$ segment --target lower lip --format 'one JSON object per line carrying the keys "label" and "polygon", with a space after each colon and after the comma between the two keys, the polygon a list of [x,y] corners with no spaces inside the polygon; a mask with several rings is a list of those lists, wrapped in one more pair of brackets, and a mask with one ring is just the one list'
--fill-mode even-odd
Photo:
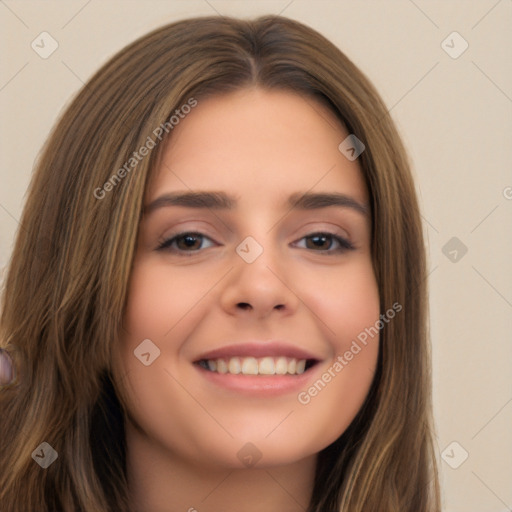
{"label": "lower lip", "polygon": [[317,369],[321,365],[318,363],[300,375],[275,375],[269,376],[263,375],[223,374],[207,370],[195,364],[194,365],[203,377],[212,383],[220,387],[237,392],[249,394],[253,396],[257,395],[262,396],[271,396],[284,394],[293,392],[297,392],[305,388],[308,382],[316,373]]}

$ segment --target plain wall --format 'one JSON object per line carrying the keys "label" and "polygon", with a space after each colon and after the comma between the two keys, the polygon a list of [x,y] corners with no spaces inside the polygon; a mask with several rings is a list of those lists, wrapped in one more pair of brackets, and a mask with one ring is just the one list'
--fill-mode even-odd
{"label": "plain wall", "polygon": [[[82,85],[100,65],[128,43],[156,27],[188,16],[220,14],[245,17],[279,13],[307,24],[328,37],[366,73],[379,90],[399,128],[411,158],[422,210],[429,251],[431,324],[435,415],[446,512],[500,512],[512,509],[512,171],[512,4],[511,0],[467,1],[338,1],[274,0],[254,2],[241,0],[133,1],[42,1],[12,0],[0,3],[2,66],[0,70],[1,139],[0,196],[0,269],[8,263],[35,159],[59,114]],[[40,57],[30,46],[44,30],[58,42],[58,48],[47,60]],[[459,57],[466,40],[469,46]]]}

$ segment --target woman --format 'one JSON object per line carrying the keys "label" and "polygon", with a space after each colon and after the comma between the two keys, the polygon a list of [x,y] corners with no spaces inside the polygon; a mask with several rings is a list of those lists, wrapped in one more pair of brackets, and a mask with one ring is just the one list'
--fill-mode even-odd
{"label": "woman", "polygon": [[31,187],[5,285],[1,323],[2,347],[14,358],[16,379],[2,389],[1,503],[7,511],[44,511],[307,510],[311,512],[440,511],[439,494],[433,439],[426,315],[425,257],[419,212],[406,155],[386,108],[367,79],[336,47],[311,29],[285,18],[268,16],[251,21],[212,17],[184,20],[156,30],[122,50],[87,83],[58,122],[39,161]]}

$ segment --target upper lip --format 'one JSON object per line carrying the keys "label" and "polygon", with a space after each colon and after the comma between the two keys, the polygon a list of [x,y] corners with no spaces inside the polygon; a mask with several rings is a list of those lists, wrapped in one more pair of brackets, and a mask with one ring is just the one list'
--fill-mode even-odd
{"label": "upper lip", "polygon": [[252,357],[259,358],[267,356],[274,357],[279,357],[279,356],[298,359],[313,360],[320,360],[319,357],[304,349],[286,342],[278,341],[269,341],[265,342],[255,342],[227,345],[201,354],[195,361],[219,359],[223,358],[228,359],[234,357]]}

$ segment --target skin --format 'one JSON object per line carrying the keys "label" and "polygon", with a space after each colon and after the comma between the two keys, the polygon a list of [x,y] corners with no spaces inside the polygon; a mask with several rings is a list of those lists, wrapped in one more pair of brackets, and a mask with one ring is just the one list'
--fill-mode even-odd
{"label": "skin", "polygon": [[[251,340],[281,339],[314,353],[321,360],[312,370],[316,381],[350,346],[359,333],[379,319],[379,297],[370,254],[371,219],[350,207],[331,206],[312,210],[291,209],[286,201],[292,193],[323,192],[344,194],[365,205],[369,198],[358,162],[349,160],[337,149],[348,133],[331,112],[317,101],[291,93],[252,88],[204,100],[174,128],[147,191],[145,205],[170,192],[211,191],[228,193],[237,199],[237,206],[230,210],[169,206],[158,208],[143,216],[131,279],[122,338],[116,361],[116,380],[123,391],[128,409],[127,434],[129,483],[135,508],[138,512],[183,511],[213,512],[246,511],[303,511],[311,496],[317,453],[337,439],[354,419],[369,390],[377,364],[378,338],[371,341],[307,404],[299,403],[296,391],[273,396],[249,396],[217,386],[202,376],[193,362],[195,357],[211,349]],[[182,241],[172,249],[157,251],[159,244],[183,231],[204,233],[192,252]],[[249,235],[264,249],[254,263],[246,263],[235,249]],[[146,367],[133,353],[144,339],[149,339],[160,349],[160,356]],[[316,246],[310,236],[320,232],[337,234],[353,243],[354,250],[336,251],[338,244],[330,238]],[[250,468],[236,454],[242,449],[262,457]]]}

